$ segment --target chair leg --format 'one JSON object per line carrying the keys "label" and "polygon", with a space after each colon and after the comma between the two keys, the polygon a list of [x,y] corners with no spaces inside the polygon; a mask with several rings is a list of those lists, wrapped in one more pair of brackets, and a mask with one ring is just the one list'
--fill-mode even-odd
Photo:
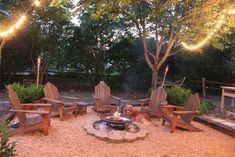
{"label": "chair leg", "polygon": [[165,119],[163,117],[162,122],[163,127],[165,124]]}
{"label": "chair leg", "polygon": [[73,112],[75,115],[76,118],[78,115],[79,110],[78,109],[78,105],[79,101],[75,100],[73,100],[74,108],[74,112]]}
{"label": "chair leg", "polygon": [[143,111],[144,107],[144,102],[141,102],[141,111]]}
{"label": "chair leg", "polygon": [[175,114],[173,114],[173,116],[171,124],[171,132],[172,134],[175,130],[177,121],[177,115]]}
{"label": "chair leg", "polygon": [[[45,105],[44,110],[49,112],[50,114],[51,112],[51,106],[46,106]],[[51,117],[50,119],[51,116],[49,114],[49,127],[51,124]]]}
{"label": "chair leg", "polygon": [[42,115],[43,121],[43,131],[45,135],[48,135],[49,121],[49,115],[48,114],[44,114]]}
{"label": "chair leg", "polygon": [[60,120],[63,121],[64,119],[63,105],[60,105],[59,108],[59,112]]}

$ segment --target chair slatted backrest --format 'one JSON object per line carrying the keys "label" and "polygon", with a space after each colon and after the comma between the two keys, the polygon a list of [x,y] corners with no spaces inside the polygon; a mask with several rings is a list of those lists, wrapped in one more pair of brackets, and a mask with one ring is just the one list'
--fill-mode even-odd
{"label": "chair slatted backrest", "polygon": [[[23,110],[23,106],[22,106],[18,96],[16,92],[13,90],[11,86],[7,86],[8,94],[10,102],[12,105],[13,109],[18,110]],[[27,118],[25,114],[26,113],[17,113],[16,115],[21,123],[24,123]]]}
{"label": "chair slatted backrest", "polygon": [[[200,104],[200,98],[198,93],[195,94],[188,99],[186,103],[185,110],[186,111],[196,111],[198,108]],[[187,123],[190,123],[192,121],[195,114],[186,114],[188,115],[183,115],[181,116],[181,120]]]}
{"label": "chair slatted backrest", "polygon": [[95,86],[95,97],[100,99],[102,101],[100,102],[108,103],[110,99],[111,95],[110,88],[104,81],[100,81],[100,82],[99,84]]}
{"label": "chair slatted backrest", "polygon": [[[54,100],[60,100],[60,95],[57,87],[51,83],[49,82],[48,81],[44,88],[44,94],[46,98]],[[52,104],[51,109],[53,111],[57,111],[59,110],[59,106],[51,102],[50,103]]]}
{"label": "chair slatted backrest", "polygon": [[149,108],[155,110],[160,111],[160,104],[166,100],[166,97],[167,95],[164,89],[162,88],[164,87],[158,87],[158,88],[153,90],[151,94],[149,105]]}
{"label": "chair slatted backrest", "polygon": [[57,87],[56,86],[49,82],[45,85],[44,90],[45,97],[49,99],[60,100],[60,95]]}

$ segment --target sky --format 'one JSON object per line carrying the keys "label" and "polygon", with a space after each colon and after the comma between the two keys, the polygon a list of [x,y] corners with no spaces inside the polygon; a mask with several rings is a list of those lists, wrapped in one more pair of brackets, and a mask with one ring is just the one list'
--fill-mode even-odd
{"label": "sky", "polygon": [[[79,21],[77,18],[79,17],[75,16],[74,16],[71,21],[75,24],[78,25],[79,25],[80,22]],[[73,0],[73,3],[76,4],[78,4],[76,3],[80,0]]]}

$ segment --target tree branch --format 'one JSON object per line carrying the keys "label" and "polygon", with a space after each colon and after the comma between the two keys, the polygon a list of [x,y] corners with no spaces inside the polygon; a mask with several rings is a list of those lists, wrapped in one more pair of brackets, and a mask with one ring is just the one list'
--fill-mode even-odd
{"label": "tree branch", "polygon": [[161,35],[159,43],[158,42],[157,47],[156,60],[158,61],[159,60],[159,56],[161,51],[163,41],[163,37]]}
{"label": "tree branch", "polygon": [[151,49],[147,43],[147,48],[148,50],[147,51],[149,55],[153,57],[154,60],[156,60],[156,58],[153,53],[154,53]]}
{"label": "tree branch", "polygon": [[3,39],[2,40],[0,47],[0,63],[1,65],[2,57],[2,53],[3,47],[4,47],[6,43],[6,39],[5,38]]}
{"label": "tree branch", "polygon": [[169,42],[167,48],[166,52],[160,61],[157,66],[157,69],[160,69],[161,65],[163,64],[169,55],[170,52],[177,38],[177,35],[174,35],[173,31],[172,30]]}

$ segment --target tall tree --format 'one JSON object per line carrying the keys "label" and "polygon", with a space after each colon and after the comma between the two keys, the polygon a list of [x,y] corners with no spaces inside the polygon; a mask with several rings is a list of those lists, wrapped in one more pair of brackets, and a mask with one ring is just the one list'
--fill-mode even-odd
{"label": "tall tree", "polygon": [[69,48],[74,47],[75,49],[67,53],[66,57],[70,62],[70,69],[77,69],[77,71],[85,73],[89,76],[93,83],[97,83],[102,79],[107,79],[107,76],[114,75],[123,75],[135,60],[132,55],[132,50],[131,37],[125,35],[125,31],[117,32],[122,25],[120,20],[118,23],[107,18],[103,19],[95,20],[90,18],[91,13],[89,11],[82,14],[79,19],[81,20],[80,26],[75,28],[74,32],[74,36],[70,39]]}
{"label": "tall tree", "polygon": [[[181,41],[187,41],[191,43],[196,43],[202,40],[207,36],[208,32],[211,32],[216,23],[221,17],[225,8],[232,7],[233,4],[231,0],[203,0],[205,1],[197,0],[122,0],[117,0],[111,1],[101,0],[97,1],[90,0],[81,1],[80,5],[85,8],[93,9],[92,18],[101,18],[106,17],[105,15],[114,20],[119,20],[124,18],[131,28],[136,28],[133,32],[138,34],[142,41],[144,49],[144,55],[147,63],[152,72],[152,88],[157,88],[157,79],[159,70],[168,57],[180,51],[180,45]],[[226,25],[220,29],[220,33],[226,33],[230,31],[231,25]],[[155,46],[152,48],[148,43],[148,38],[153,37],[155,38]],[[230,17],[226,17],[226,22],[230,23],[232,21]],[[221,35],[215,35],[214,41],[221,37]]]}
{"label": "tall tree", "polygon": [[[7,66],[7,64],[14,62],[16,63],[17,67],[23,67],[23,62],[18,60],[22,54],[27,55],[23,57],[24,61],[26,59],[31,60],[31,64],[27,62],[27,67],[20,70],[31,69],[36,69],[36,64],[35,66],[36,59],[39,55],[42,57],[41,76],[41,82],[43,77],[47,72],[55,51],[58,51],[57,47],[62,43],[64,39],[67,35],[65,30],[67,30],[66,27],[71,24],[71,17],[69,12],[69,8],[72,7],[72,1],[68,0],[60,3],[60,7],[54,7],[50,5],[50,1],[44,1],[40,7],[36,9],[31,7],[31,1],[25,0],[22,1],[18,0],[11,1],[7,0],[2,2],[1,3],[0,10],[2,10],[2,15],[0,12],[0,22],[6,23],[15,17],[19,16],[19,13],[24,13],[26,10],[28,19],[27,23],[21,30],[17,31],[15,35],[10,38],[6,39],[10,42],[7,42],[4,50],[13,53],[14,51],[14,55],[9,55],[6,53],[6,57],[10,57],[11,60],[5,61],[6,65],[3,66],[6,68],[14,66]],[[52,4],[57,6],[57,3]],[[19,57],[13,57],[17,55]],[[21,38],[22,40],[18,39]],[[6,58],[4,59],[10,59]]]}

